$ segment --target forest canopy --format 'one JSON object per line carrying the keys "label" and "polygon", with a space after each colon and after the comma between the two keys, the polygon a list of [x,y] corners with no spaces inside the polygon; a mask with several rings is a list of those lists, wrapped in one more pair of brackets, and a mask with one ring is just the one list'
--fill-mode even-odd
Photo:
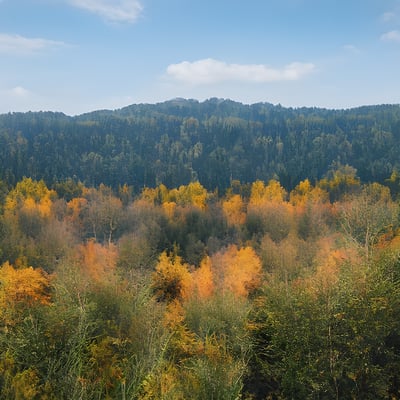
{"label": "forest canopy", "polygon": [[72,117],[60,113],[44,112],[13,113],[0,115],[0,179],[14,185],[25,176],[38,180],[43,179],[48,186],[69,179],[82,182],[87,186],[97,186],[102,183],[115,189],[124,184],[132,186],[138,195],[143,187],[155,187],[162,183],[168,187],[179,187],[197,179],[208,190],[218,189],[223,192],[236,180],[246,183],[276,179],[288,190],[292,190],[301,180],[308,179],[313,183],[337,169],[337,165],[349,165],[355,168],[361,181],[382,183],[400,168],[398,156],[400,149],[400,105],[367,106],[345,110],[333,110],[314,108],[286,108],[265,103],[246,105],[228,100],[212,99],[202,102],[191,100],[176,99],[165,103],[134,105],[114,111],[99,111]]}
{"label": "forest canopy", "polygon": [[162,184],[134,196],[126,185],[115,192],[103,183],[96,188],[67,181],[50,190],[43,181],[24,178],[2,193],[0,223],[0,399],[212,399],[324,398],[335,399],[400,399],[398,372],[400,365],[400,271],[399,206],[388,187],[377,183],[364,184],[353,174],[354,169],[346,167],[313,185],[307,178],[289,192],[276,179],[245,184],[235,181],[225,194],[207,190],[197,181],[171,189]]}
{"label": "forest canopy", "polygon": [[138,105],[115,111],[100,111],[75,117],[50,112],[0,115],[0,399],[123,399],[220,400],[313,399],[400,399],[400,268],[399,171],[400,106],[374,106],[349,110],[289,109],[268,104],[244,105],[214,98],[205,102],[179,100],[153,105]]}

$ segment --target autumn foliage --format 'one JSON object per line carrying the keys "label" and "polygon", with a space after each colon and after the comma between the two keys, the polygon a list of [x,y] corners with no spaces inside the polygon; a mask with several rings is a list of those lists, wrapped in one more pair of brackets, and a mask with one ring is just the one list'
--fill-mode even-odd
{"label": "autumn foliage", "polygon": [[[128,185],[121,186],[117,194],[104,185],[96,188],[70,182],[58,186],[58,194],[43,183],[26,178],[5,194],[0,219],[0,398],[43,399],[217,399],[317,398],[400,399],[400,386],[397,379],[400,325],[398,205],[388,188],[377,184],[362,185],[351,168],[344,167],[319,182],[301,181],[289,192],[275,179],[243,185],[235,179],[226,194],[210,193],[197,181],[171,189],[162,184],[154,188],[145,188],[134,198]],[[193,121],[187,126],[196,129]]]}
{"label": "autumn foliage", "polygon": [[213,256],[213,270],[216,277],[217,285],[218,289],[224,291],[229,291],[238,296],[247,296],[260,287],[261,283],[262,273],[261,261],[252,247],[245,247],[239,249],[233,245]]}
{"label": "autumn foliage", "polygon": [[0,267],[1,307],[3,310],[18,304],[22,304],[30,307],[36,303],[43,304],[49,304],[50,298],[50,283],[49,279],[43,271],[39,269],[35,269],[31,267],[25,267],[20,269],[16,269],[7,262]]}
{"label": "autumn foliage", "polygon": [[42,270],[29,267],[25,267],[16,269],[6,261],[0,268],[0,324],[6,326],[14,325],[21,321],[23,312],[37,306],[50,304],[51,296],[51,283],[49,278]]}
{"label": "autumn foliage", "polygon": [[175,253],[168,255],[167,252],[163,252],[160,256],[159,261],[153,274],[152,283],[156,296],[161,300],[170,301],[187,297],[189,294],[188,292],[191,285],[191,275],[188,269],[188,265],[182,261],[181,257]]}

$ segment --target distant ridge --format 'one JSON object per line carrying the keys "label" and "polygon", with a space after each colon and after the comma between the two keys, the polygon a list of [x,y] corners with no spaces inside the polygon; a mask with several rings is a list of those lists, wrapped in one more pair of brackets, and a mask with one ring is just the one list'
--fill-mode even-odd
{"label": "distant ridge", "polygon": [[152,103],[135,103],[116,109],[99,109],[90,111],[72,116],[68,115],[61,111],[48,111],[44,110],[38,111],[16,112],[11,112],[0,114],[0,116],[5,115],[36,114],[55,115],[75,118],[79,118],[94,115],[108,115],[112,114],[121,115],[135,114],[144,110],[166,110],[170,111],[175,108],[181,110],[187,110],[191,112],[196,108],[215,107],[215,108],[228,106],[246,109],[247,108],[257,108],[262,107],[289,110],[316,110],[323,111],[344,112],[381,107],[397,108],[400,107],[400,103],[362,105],[344,108],[330,108],[314,106],[309,106],[287,107],[280,104],[275,105],[268,102],[244,103],[226,98],[210,98],[202,101],[195,99],[189,99],[178,97],[164,101]]}
{"label": "distant ridge", "polygon": [[303,179],[318,180],[339,165],[351,165],[363,181],[384,182],[395,171],[400,170],[400,105],[375,105],[339,110],[333,110],[314,107],[289,108],[268,103],[244,104],[227,99],[212,98],[204,101],[178,98],[155,104],[134,104],[115,110],[99,110],[72,117],[58,112],[41,112],[11,113],[0,115],[0,178],[12,185],[24,176],[45,180],[48,185],[70,178],[92,185],[106,184],[115,188],[124,183],[131,185],[138,191],[145,186],[153,186],[163,183],[170,187],[175,187],[197,179],[210,190],[217,188],[223,191],[235,180],[246,182],[276,178],[289,190]]}

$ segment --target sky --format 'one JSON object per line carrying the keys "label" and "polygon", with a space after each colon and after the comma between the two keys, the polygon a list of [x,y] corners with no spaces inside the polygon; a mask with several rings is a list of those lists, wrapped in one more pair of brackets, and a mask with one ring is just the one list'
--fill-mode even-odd
{"label": "sky", "polygon": [[71,116],[101,109],[117,109],[131,104],[160,102],[179,97],[202,101],[211,97],[226,98],[248,104],[266,102],[287,107],[319,107],[340,109],[367,105],[400,103],[400,0],[117,0],[0,0],[0,113],[23,111],[60,111]]}

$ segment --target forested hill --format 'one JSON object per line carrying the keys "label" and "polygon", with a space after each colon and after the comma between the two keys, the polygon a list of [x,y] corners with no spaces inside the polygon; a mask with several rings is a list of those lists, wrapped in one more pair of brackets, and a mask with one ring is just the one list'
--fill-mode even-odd
{"label": "forested hill", "polygon": [[163,183],[168,187],[177,187],[196,179],[209,190],[216,188],[223,190],[230,185],[232,179],[247,182],[276,178],[289,190],[306,177],[313,181],[321,178],[338,165],[352,165],[363,182],[383,182],[395,170],[400,170],[400,105],[368,106],[346,110],[331,110],[315,108],[287,108],[266,103],[247,105],[228,100],[212,99],[202,102],[192,100],[176,99],[162,103],[134,105],[114,111],[103,110],[72,117],[60,113],[44,112],[12,113],[0,115],[0,178],[13,185],[24,176],[45,180],[48,185],[69,178],[79,180],[88,185],[105,184],[114,187],[126,183],[138,191],[145,186],[153,186]]}

